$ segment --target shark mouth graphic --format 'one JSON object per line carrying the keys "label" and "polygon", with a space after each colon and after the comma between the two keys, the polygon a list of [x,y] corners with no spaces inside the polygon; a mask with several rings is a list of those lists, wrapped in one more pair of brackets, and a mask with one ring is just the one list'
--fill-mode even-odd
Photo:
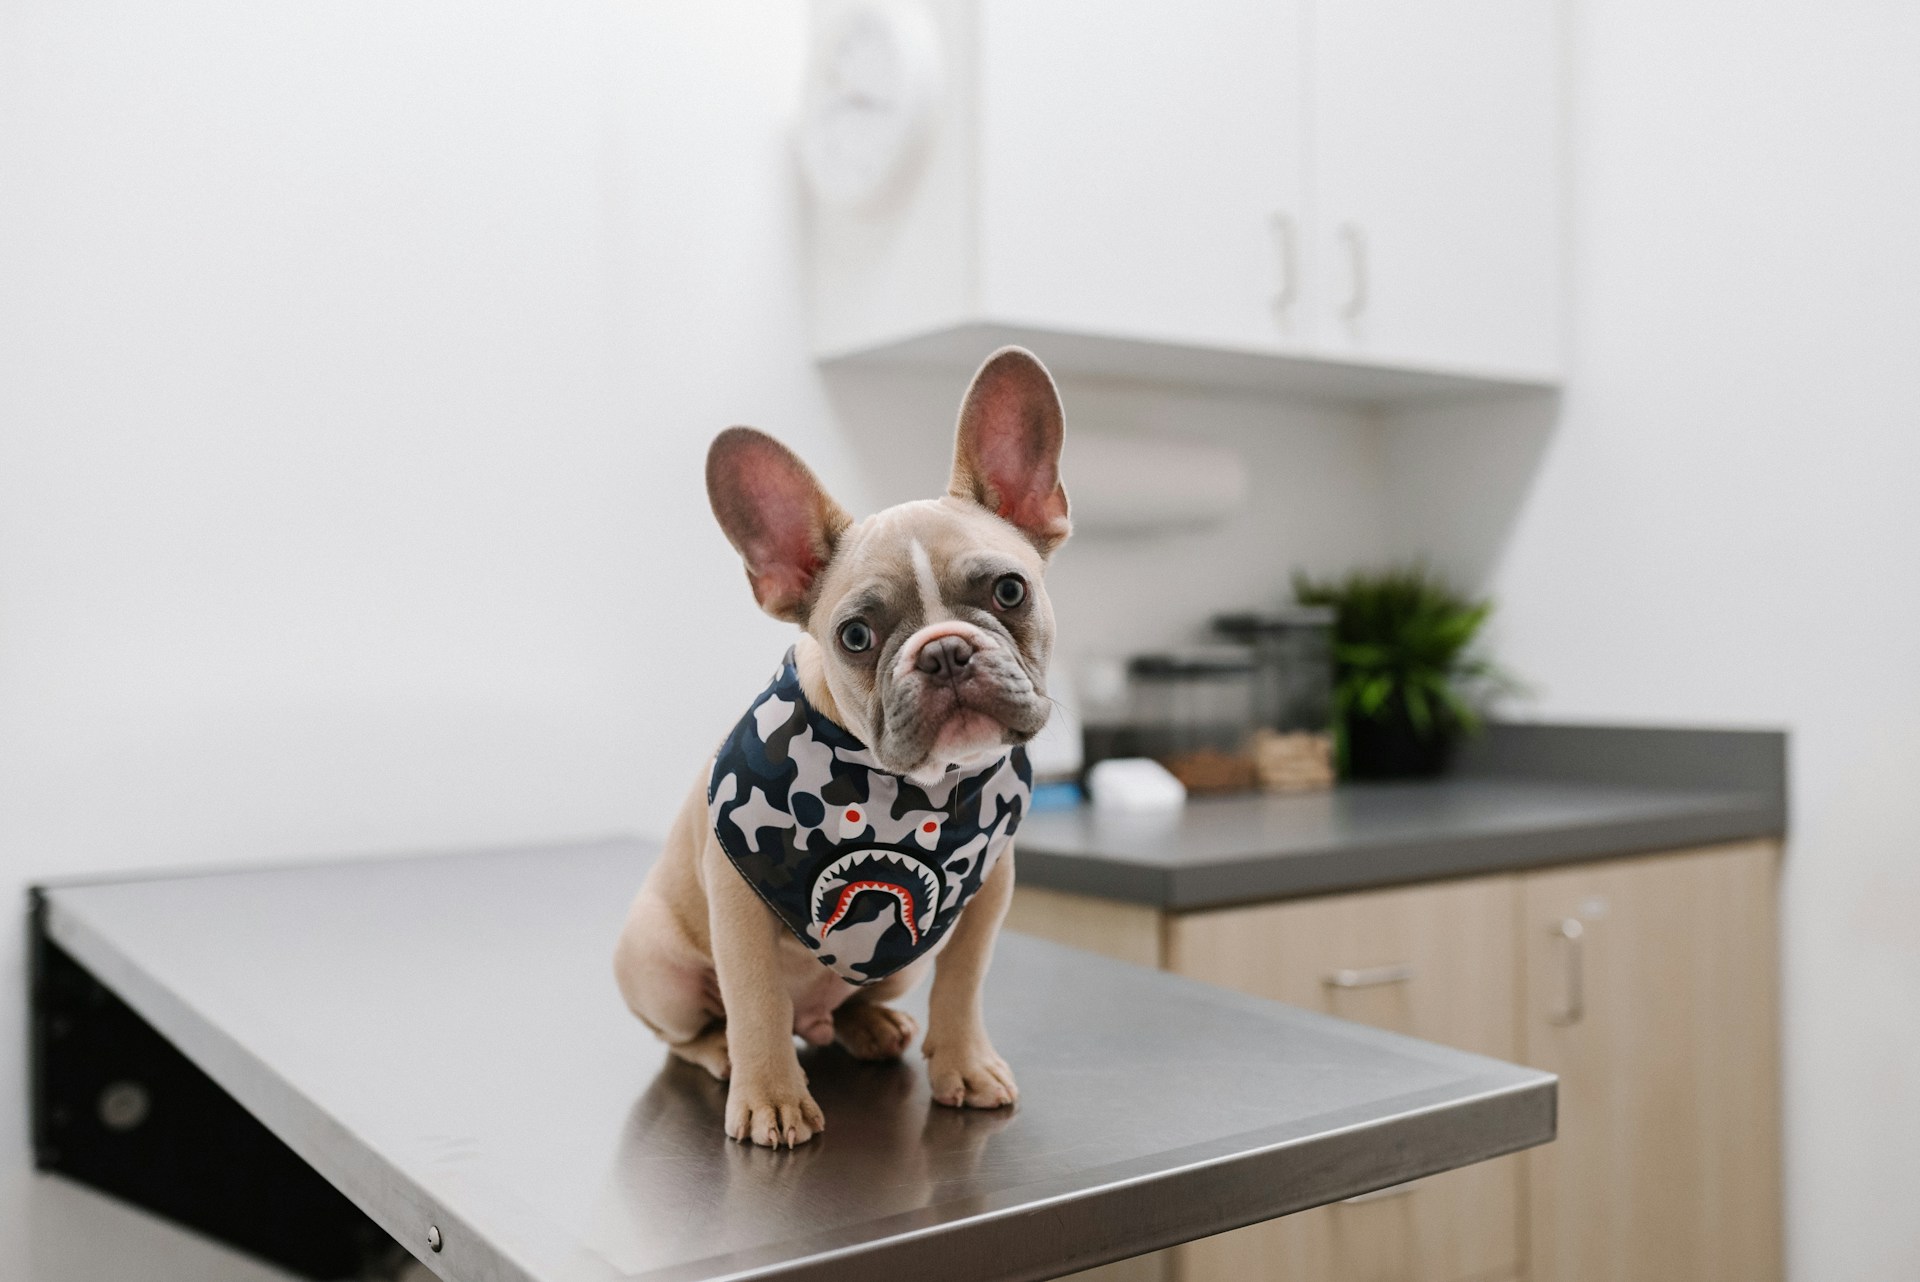
{"label": "shark mouth graphic", "polygon": [[814,882],[809,900],[813,932],[821,941],[844,920],[861,894],[873,891],[893,897],[898,906],[898,918],[916,946],[920,941],[923,927],[935,918],[940,900],[940,881],[932,869],[910,856],[892,850],[870,849],[846,854],[823,869]]}

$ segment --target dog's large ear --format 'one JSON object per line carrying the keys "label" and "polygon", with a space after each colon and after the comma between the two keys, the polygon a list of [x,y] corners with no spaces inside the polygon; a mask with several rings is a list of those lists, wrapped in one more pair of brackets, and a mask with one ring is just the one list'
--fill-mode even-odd
{"label": "dog's large ear", "polygon": [[1067,538],[1071,529],[1067,494],[1058,476],[1063,437],[1063,414],[1057,391],[1043,364],[1027,350],[1009,346],[992,354],[978,371],[964,399],[959,418],[950,494],[979,503],[1021,529],[1045,557]]}
{"label": "dog's large ear", "polygon": [[808,597],[851,518],[825,491],[809,468],[779,441],[750,427],[732,427],[722,432],[710,446],[705,476],[711,507],[727,537],[743,559],[756,600],[767,613],[789,622],[803,622]]}

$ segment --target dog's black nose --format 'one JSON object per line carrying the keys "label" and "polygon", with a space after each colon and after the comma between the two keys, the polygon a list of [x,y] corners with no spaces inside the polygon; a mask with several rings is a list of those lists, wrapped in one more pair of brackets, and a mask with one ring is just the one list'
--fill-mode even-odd
{"label": "dog's black nose", "polygon": [[957,635],[946,635],[934,639],[922,647],[915,666],[920,672],[952,681],[971,660],[974,649],[965,639]]}

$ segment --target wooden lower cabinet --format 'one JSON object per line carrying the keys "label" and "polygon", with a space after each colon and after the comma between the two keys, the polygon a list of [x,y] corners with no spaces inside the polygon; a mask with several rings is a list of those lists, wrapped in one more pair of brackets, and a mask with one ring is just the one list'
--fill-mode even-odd
{"label": "wooden lower cabinet", "polygon": [[[1518,887],[1513,878],[1491,878],[1175,916],[1166,925],[1166,967],[1180,974],[1506,1060],[1519,1059],[1516,916]],[[1274,1278],[1340,1282],[1439,1282],[1508,1276],[1518,1268],[1519,1167],[1510,1157],[1444,1174],[1395,1190],[1292,1215],[1173,1250],[1174,1282]]]}
{"label": "wooden lower cabinet", "polygon": [[1068,894],[1043,888],[1018,887],[1003,928],[1026,933],[1130,963],[1155,968],[1163,968],[1166,915],[1150,907]]}
{"label": "wooden lower cabinet", "polygon": [[1088,1282],[1633,1282],[1658,1278],[1769,1282],[1780,1277],[1775,884],[1778,844],[1759,842],[1560,868],[1179,915],[1041,890],[1018,890],[1007,926],[1269,998],[1560,1073],[1560,1136],[1552,1145],[1265,1223],[1079,1275]]}
{"label": "wooden lower cabinet", "polygon": [[1773,1282],[1782,1276],[1777,1000],[1776,847],[1757,843],[1681,855],[1631,859],[1533,874],[1524,879],[1525,1060],[1560,1075],[1558,1140],[1524,1155],[1530,1199],[1528,1276],[1541,1282],[1633,1282],[1660,1277],[1705,1282]]}

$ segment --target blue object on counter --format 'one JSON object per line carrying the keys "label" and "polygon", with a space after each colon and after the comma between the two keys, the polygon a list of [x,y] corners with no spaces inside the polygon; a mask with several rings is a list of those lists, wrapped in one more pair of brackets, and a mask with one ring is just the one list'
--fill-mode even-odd
{"label": "blue object on counter", "polygon": [[1032,788],[1030,805],[1032,813],[1041,813],[1071,810],[1080,806],[1084,799],[1079,785],[1073,782],[1055,782],[1051,783],[1036,783]]}

